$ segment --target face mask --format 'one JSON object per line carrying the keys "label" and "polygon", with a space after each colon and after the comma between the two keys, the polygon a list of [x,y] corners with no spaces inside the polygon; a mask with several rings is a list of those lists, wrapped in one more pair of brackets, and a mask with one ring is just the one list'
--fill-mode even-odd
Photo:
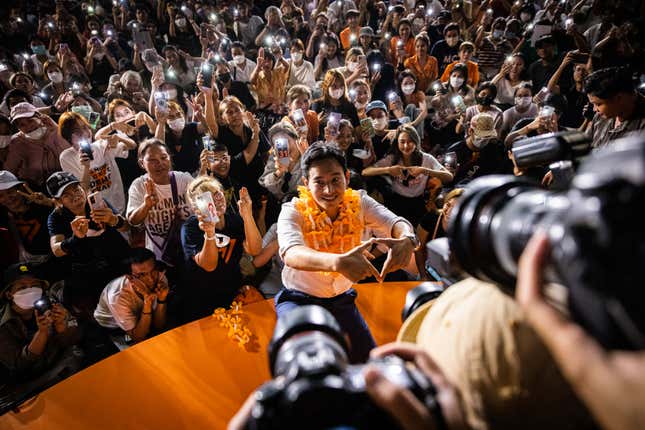
{"label": "face mask", "polygon": [[291,52],[291,57],[294,62],[298,63],[302,60],[303,56],[303,54],[299,52],[293,52],[292,54]]}
{"label": "face mask", "polygon": [[233,59],[234,63],[238,65],[242,65],[245,61],[245,56],[243,55],[237,55],[233,57]]}
{"label": "face mask", "polygon": [[490,106],[493,102],[494,98],[492,96],[488,95],[487,95],[483,97],[477,96],[476,99],[477,103],[483,106]]}
{"label": "face mask", "polygon": [[388,122],[387,123],[387,118],[383,117],[379,117],[381,118],[372,119],[373,125],[375,130],[381,131],[386,129]]}
{"label": "face mask", "polygon": [[328,93],[329,95],[332,99],[337,100],[341,98],[344,92],[344,90],[342,89],[335,89],[329,88]]}
{"label": "face mask", "polygon": [[50,72],[52,73],[48,73],[48,77],[52,82],[57,84],[62,82],[63,78],[63,77],[62,73],[58,72]]}
{"label": "face mask", "polygon": [[177,98],[177,91],[176,89],[172,89],[167,91],[166,90],[166,95],[168,99],[173,99],[173,100]]}
{"label": "face mask", "polygon": [[168,126],[174,131],[182,131],[185,125],[185,118],[181,117],[174,120],[168,121]]}
{"label": "face mask", "polygon": [[37,55],[46,55],[47,51],[44,46],[45,45],[35,45],[37,46],[32,46],[32,52]]}
{"label": "face mask", "polygon": [[223,83],[227,83],[229,82],[231,78],[230,73],[223,73],[218,76],[218,80]]}
{"label": "face mask", "polygon": [[489,143],[489,139],[487,138],[484,139],[480,138],[474,138],[473,141],[473,146],[476,148],[480,149],[484,147]]}
{"label": "face mask", "polygon": [[458,41],[458,37],[454,36],[452,37],[448,37],[445,39],[448,45],[448,46],[453,47],[457,45]]}
{"label": "face mask", "polygon": [[461,88],[464,82],[464,79],[459,77],[450,77],[450,85],[454,88]]}
{"label": "face mask", "polygon": [[522,12],[521,14],[520,12],[520,17],[521,21],[525,23],[530,21],[531,20],[531,16],[530,14],[526,12]]}
{"label": "face mask", "polygon": [[92,57],[95,59],[99,61],[102,60],[105,55],[104,53],[98,53],[100,54],[96,54]]}
{"label": "face mask", "polygon": [[8,147],[9,144],[11,140],[11,136],[9,135],[5,136],[0,136],[0,149],[4,149],[4,148]]}
{"label": "face mask", "polygon": [[43,126],[40,127],[28,133],[24,133],[26,137],[32,140],[38,140],[42,138],[46,133],[47,131],[47,127]]}
{"label": "face mask", "polygon": [[519,107],[524,108],[528,107],[531,103],[532,101],[532,97],[528,96],[524,96],[526,97],[515,97],[515,104]]}
{"label": "face mask", "polygon": [[363,103],[356,101],[355,100],[354,105],[355,107],[360,110],[366,108],[364,107],[368,104],[367,103]]}
{"label": "face mask", "polygon": [[510,31],[506,31],[505,35],[507,39],[511,39],[516,37],[516,34],[514,32]]}
{"label": "face mask", "polygon": [[495,39],[501,39],[503,36],[504,32],[501,30],[493,30],[492,37]]}
{"label": "face mask", "polygon": [[354,72],[357,68],[358,67],[358,63],[356,62],[348,62],[347,64],[347,68],[350,72]]}
{"label": "face mask", "polygon": [[425,23],[424,19],[419,18],[415,18],[413,21],[413,25],[417,30],[421,30],[425,24]]}
{"label": "face mask", "polygon": [[175,24],[179,27],[183,27],[182,28],[186,26],[186,19],[184,18],[179,18],[175,20]]}
{"label": "face mask", "polygon": [[415,85],[405,85],[401,87],[402,92],[406,95],[409,95],[413,93],[415,88]]}
{"label": "face mask", "polygon": [[34,308],[34,304],[37,300],[41,298],[43,294],[42,288],[36,287],[32,287],[21,290],[17,292],[13,296],[13,302],[19,307],[26,310]]}

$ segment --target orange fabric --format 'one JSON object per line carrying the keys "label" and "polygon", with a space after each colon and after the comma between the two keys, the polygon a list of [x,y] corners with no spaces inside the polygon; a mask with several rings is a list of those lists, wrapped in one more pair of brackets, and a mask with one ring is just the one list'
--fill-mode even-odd
{"label": "orange fabric", "polygon": [[435,57],[428,55],[424,66],[420,65],[417,55],[414,55],[404,61],[404,66],[412,71],[417,78],[417,88],[425,93],[431,83],[437,79],[438,73],[438,63]]}
{"label": "orange fabric", "polygon": [[[399,61],[398,56],[397,45],[400,39],[400,36],[394,36],[390,41],[390,51],[392,55],[395,68]],[[415,42],[413,37],[410,37],[404,45],[403,47],[407,57],[413,56],[415,51]]]}
{"label": "orange fabric", "polygon": [[[315,142],[318,138],[319,134],[319,121],[318,116],[316,112],[309,109],[305,114],[305,122],[306,120],[308,130],[307,137],[308,142],[311,143]],[[288,122],[295,127],[295,125],[288,115],[283,118],[283,120]]]}
{"label": "orange fabric", "polygon": [[[468,77],[467,84],[475,88],[476,88],[479,82],[480,76],[479,78],[478,64],[469,60],[467,63]],[[448,82],[453,67],[457,64],[461,61],[455,61],[448,65],[440,78],[442,82]]]}
{"label": "orange fabric", "polygon": [[284,102],[286,84],[289,76],[289,68],[280,63],[271,71],[271,79],[268,79],[264,71],[260,71],[257,75],[255,79],[251,81],[251,85],[257,96],[258,100],[258,105],[260,108],[264,108],[273,103],[279,104]]}
{"label": "orange fabric", "polygon": [[[339,35],[340,41],[343,49],[346,50],[351,47],[351,43],[350,36],[352,33],[349,27],[347,27],[341,31]],[[356,37],[357,42],[358,40],[360,27],[353,33]]]}
{"label": "orange fabric", "polygon": [[[0,417],[0,429],[64,430],[153,428],[166,429],[224,429],[230,419],[253,390],[270,378],[266,351],[275,323],[275,312],[272,299],[245,305],[243,309],[247,324],[256,337],[246,351],[227,338],[225,329],[221,328],[215,318],[209,317],[193,322],[147,340],[96,364],[47,390],[23,405],[18,412],[10,412]],[[361,284],[354,286],[358,292],[357,304],[378,344],[394,341],[401,324],[401,312],[407,291],[420,282],[394,282],[381,284]]]}

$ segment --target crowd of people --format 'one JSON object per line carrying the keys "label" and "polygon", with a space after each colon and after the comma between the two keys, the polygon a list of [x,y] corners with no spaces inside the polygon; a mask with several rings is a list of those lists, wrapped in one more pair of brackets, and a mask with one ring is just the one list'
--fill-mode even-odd
{"label": "crowd of people", "polygon": [[469,181],[488,174],[515,174],[551,184],[548,166],[526,169],[516,166],[509,149],[523,138],[565,130],[587,132],[594,148],[610,145],[612,140],[645,128],[644,71],[641,23],[645,10],[640,1],[555,0],[330,0],[237,1],[163,0],[65,0],[30,2],[20,0],[4,6],[0,12],[0,268],[5,271],[0,300],[0,376],[0,399],[10,402],[132,344],[230,305],[242,287],[249,284],[276,302],[277,315],[305,302],[329,306],[353,341],[355,361],[364,360],[375,344],[354,304],[353,281],[430,279],[425,266],[425,242],[445,235],[450,211]]}

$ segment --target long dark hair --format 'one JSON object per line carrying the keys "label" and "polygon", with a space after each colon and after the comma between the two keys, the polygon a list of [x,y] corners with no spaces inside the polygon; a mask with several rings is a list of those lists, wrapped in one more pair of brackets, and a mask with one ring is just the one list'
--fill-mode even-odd
{"label": "long dark hair", "polygon": [[[398,147],[398,142],[399,136],[403,133],[407,133],[414,142],[419,142],[419,136],[415,128],[411,125],[407,124],[404,124],[398,127],[395,139],[393,143],[390,148],[390,152],[393,156],[392,165],[397,165],[403,158],[402,154]],[[411,156],[411,166],[419,166],[422,164],[423,158],[419,143],[416,143],[416,147],[414,151]],[[411,137],[416,135],[416,141]]]}

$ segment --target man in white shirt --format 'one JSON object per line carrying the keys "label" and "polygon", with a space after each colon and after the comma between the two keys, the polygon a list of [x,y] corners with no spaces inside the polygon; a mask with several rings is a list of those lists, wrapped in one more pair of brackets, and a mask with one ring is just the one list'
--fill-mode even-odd
{"label": "man in white shirt", "polygon": [[231,44],[231,52],[233,60],[229,61],[228,63],[231,69],[231,76],[234,81],[238,81],[248,83],[251,75],[256,66],[256,63],[246,57],[244,45],[241,42],[237,41]]}
{"label": "man in white shirt", "polygon": [[[375,344],[370,332],[354,303],[357,292],[351,288],[353,283],[373,275],[379,282],[387,273],[410,266],[414,250],[420,246],[410,222],[394,214],[361,191],[348,190],[349,174],[343,153],[334,145],[319,143],[308,148],[302,158],[303,181],[306,186],[300,188],[300,196],[283,205],[278,222],[279,253],[285,264],[282,274],[284,288],[275,298],[277,314],[279,318],[297,306],[311,304],[323,306],[333,314],[342,328],[349,335],[351,346],[350,359],[354,362],[364,361]],[[369,251],[374,244],[388,247],[387,258],[380,273],[371,263]]]}

